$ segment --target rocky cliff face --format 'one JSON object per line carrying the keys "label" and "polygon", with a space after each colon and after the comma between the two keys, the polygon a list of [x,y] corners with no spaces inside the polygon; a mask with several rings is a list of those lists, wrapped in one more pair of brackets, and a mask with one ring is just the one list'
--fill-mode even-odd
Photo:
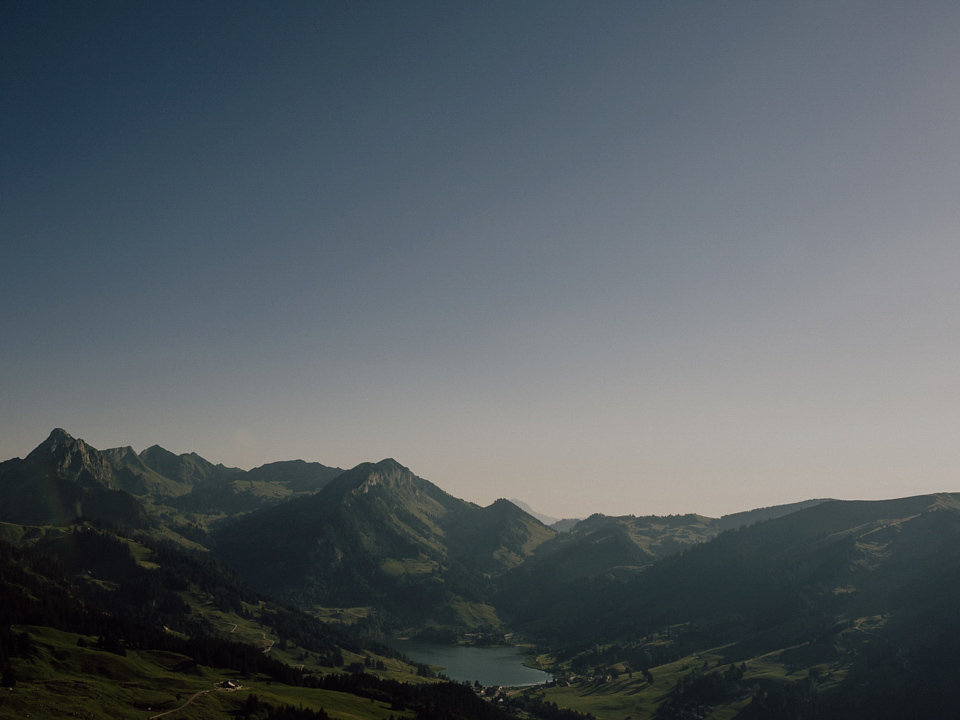
{"label": "rocky cliff face", "polygon": [[39,525],[68,523],[82,517],[101,520],[134,527],[144,527],[149,523],[143,505],[122,489],[113,466],[107,457],[80,439],[75,439],[59,427],[24,459],[15,458],[0,465],[0,521]]}
{"label": "rocky cliff face", "polygon": [[99,451],[86,444],[82,439],[76,439],[61,429],[57,428],[51,432],[47,439],[31,452],[23,461],[27,470],[47,474],[62,480],[74,482],[85,488],[119,489],[111,464]]}

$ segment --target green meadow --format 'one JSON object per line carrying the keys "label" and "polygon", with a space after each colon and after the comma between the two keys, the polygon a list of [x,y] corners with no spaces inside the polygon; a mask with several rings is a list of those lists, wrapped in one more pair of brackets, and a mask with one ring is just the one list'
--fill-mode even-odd
{"label": "green meadow", "polygon": [[[232,671],[193,665],[186,656],[166,652],[129,650],[124,657],[93,647],[96,638],[39,627],[20,626],[13,629],[17,632],[29,631],[35,650],[30,659],[14,658],[12,664],[17,681],[13,688],[0,690],[0,719],[41,718],[53,720],[72,718],[146,718],[178,708],[196,693],[202,693],[189,706],[165,716],[174,720],[178,717],[200,720],[220,720],[237,712],[252,692],[261,700],[276,705],[285,704],[323,710],[337,720],[387,720],[411,715],[391,709],[389,704],[339,692],[283,685],[263,677],[242,678]],[[241,683],[241,690],[230,691],[217,689],[216,685],[225,679]]]}

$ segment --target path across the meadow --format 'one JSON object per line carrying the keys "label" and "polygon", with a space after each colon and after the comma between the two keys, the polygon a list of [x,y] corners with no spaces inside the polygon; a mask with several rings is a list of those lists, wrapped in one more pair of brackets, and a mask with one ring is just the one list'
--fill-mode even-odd
{"label": "path across the meadow", "polygon": [[206,690],[202,691],[199,691],[190,696],[184,704],[176,708],[151,716],[147,720],[153,720],[177,711],[185,707],[194,701],[199,696],[207,694],[210,690]]}

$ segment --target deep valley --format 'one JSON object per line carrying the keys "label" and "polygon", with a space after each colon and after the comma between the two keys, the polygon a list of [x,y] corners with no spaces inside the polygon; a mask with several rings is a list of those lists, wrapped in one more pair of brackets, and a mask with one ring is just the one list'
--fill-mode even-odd
{"label": "deep valley", "polygon": [[[243,471],[161,448],[100,450],[56,429],[29,456],[0,463],[0,681],[0,717],[114,717],[277,718],[538,718],[542,720],[673,718],[850,718],[953,717],[958,703],[960,620],[960,494],[947,493],[869,502],[814,500],[716,518],[699,515],[591,517],[550,527],[505,498],[483,507],[454,497],[390,458],[344,470],[296,460]],[[416,662],[384,641],[396,635],[452,645],[517,647],[554,680],[515,691],[447,681],[441,668]]]}

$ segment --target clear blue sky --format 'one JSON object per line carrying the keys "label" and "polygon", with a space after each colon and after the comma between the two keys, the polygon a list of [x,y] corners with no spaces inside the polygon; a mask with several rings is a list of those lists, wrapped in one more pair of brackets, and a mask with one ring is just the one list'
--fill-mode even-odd
{"label": "clear blue sky", "polygon": [[3,2],[0,19],[0,459],[25,455],[58,425],[98,447],[160,445],[242,468],[294,457],[343,467],[391,456],[455,495],[483,504],[514,496],[551,515],[699,512],[712,515],[811,497],[878,498],[960,488],[960,6],[953,2],[550,2],[201,2]]}

